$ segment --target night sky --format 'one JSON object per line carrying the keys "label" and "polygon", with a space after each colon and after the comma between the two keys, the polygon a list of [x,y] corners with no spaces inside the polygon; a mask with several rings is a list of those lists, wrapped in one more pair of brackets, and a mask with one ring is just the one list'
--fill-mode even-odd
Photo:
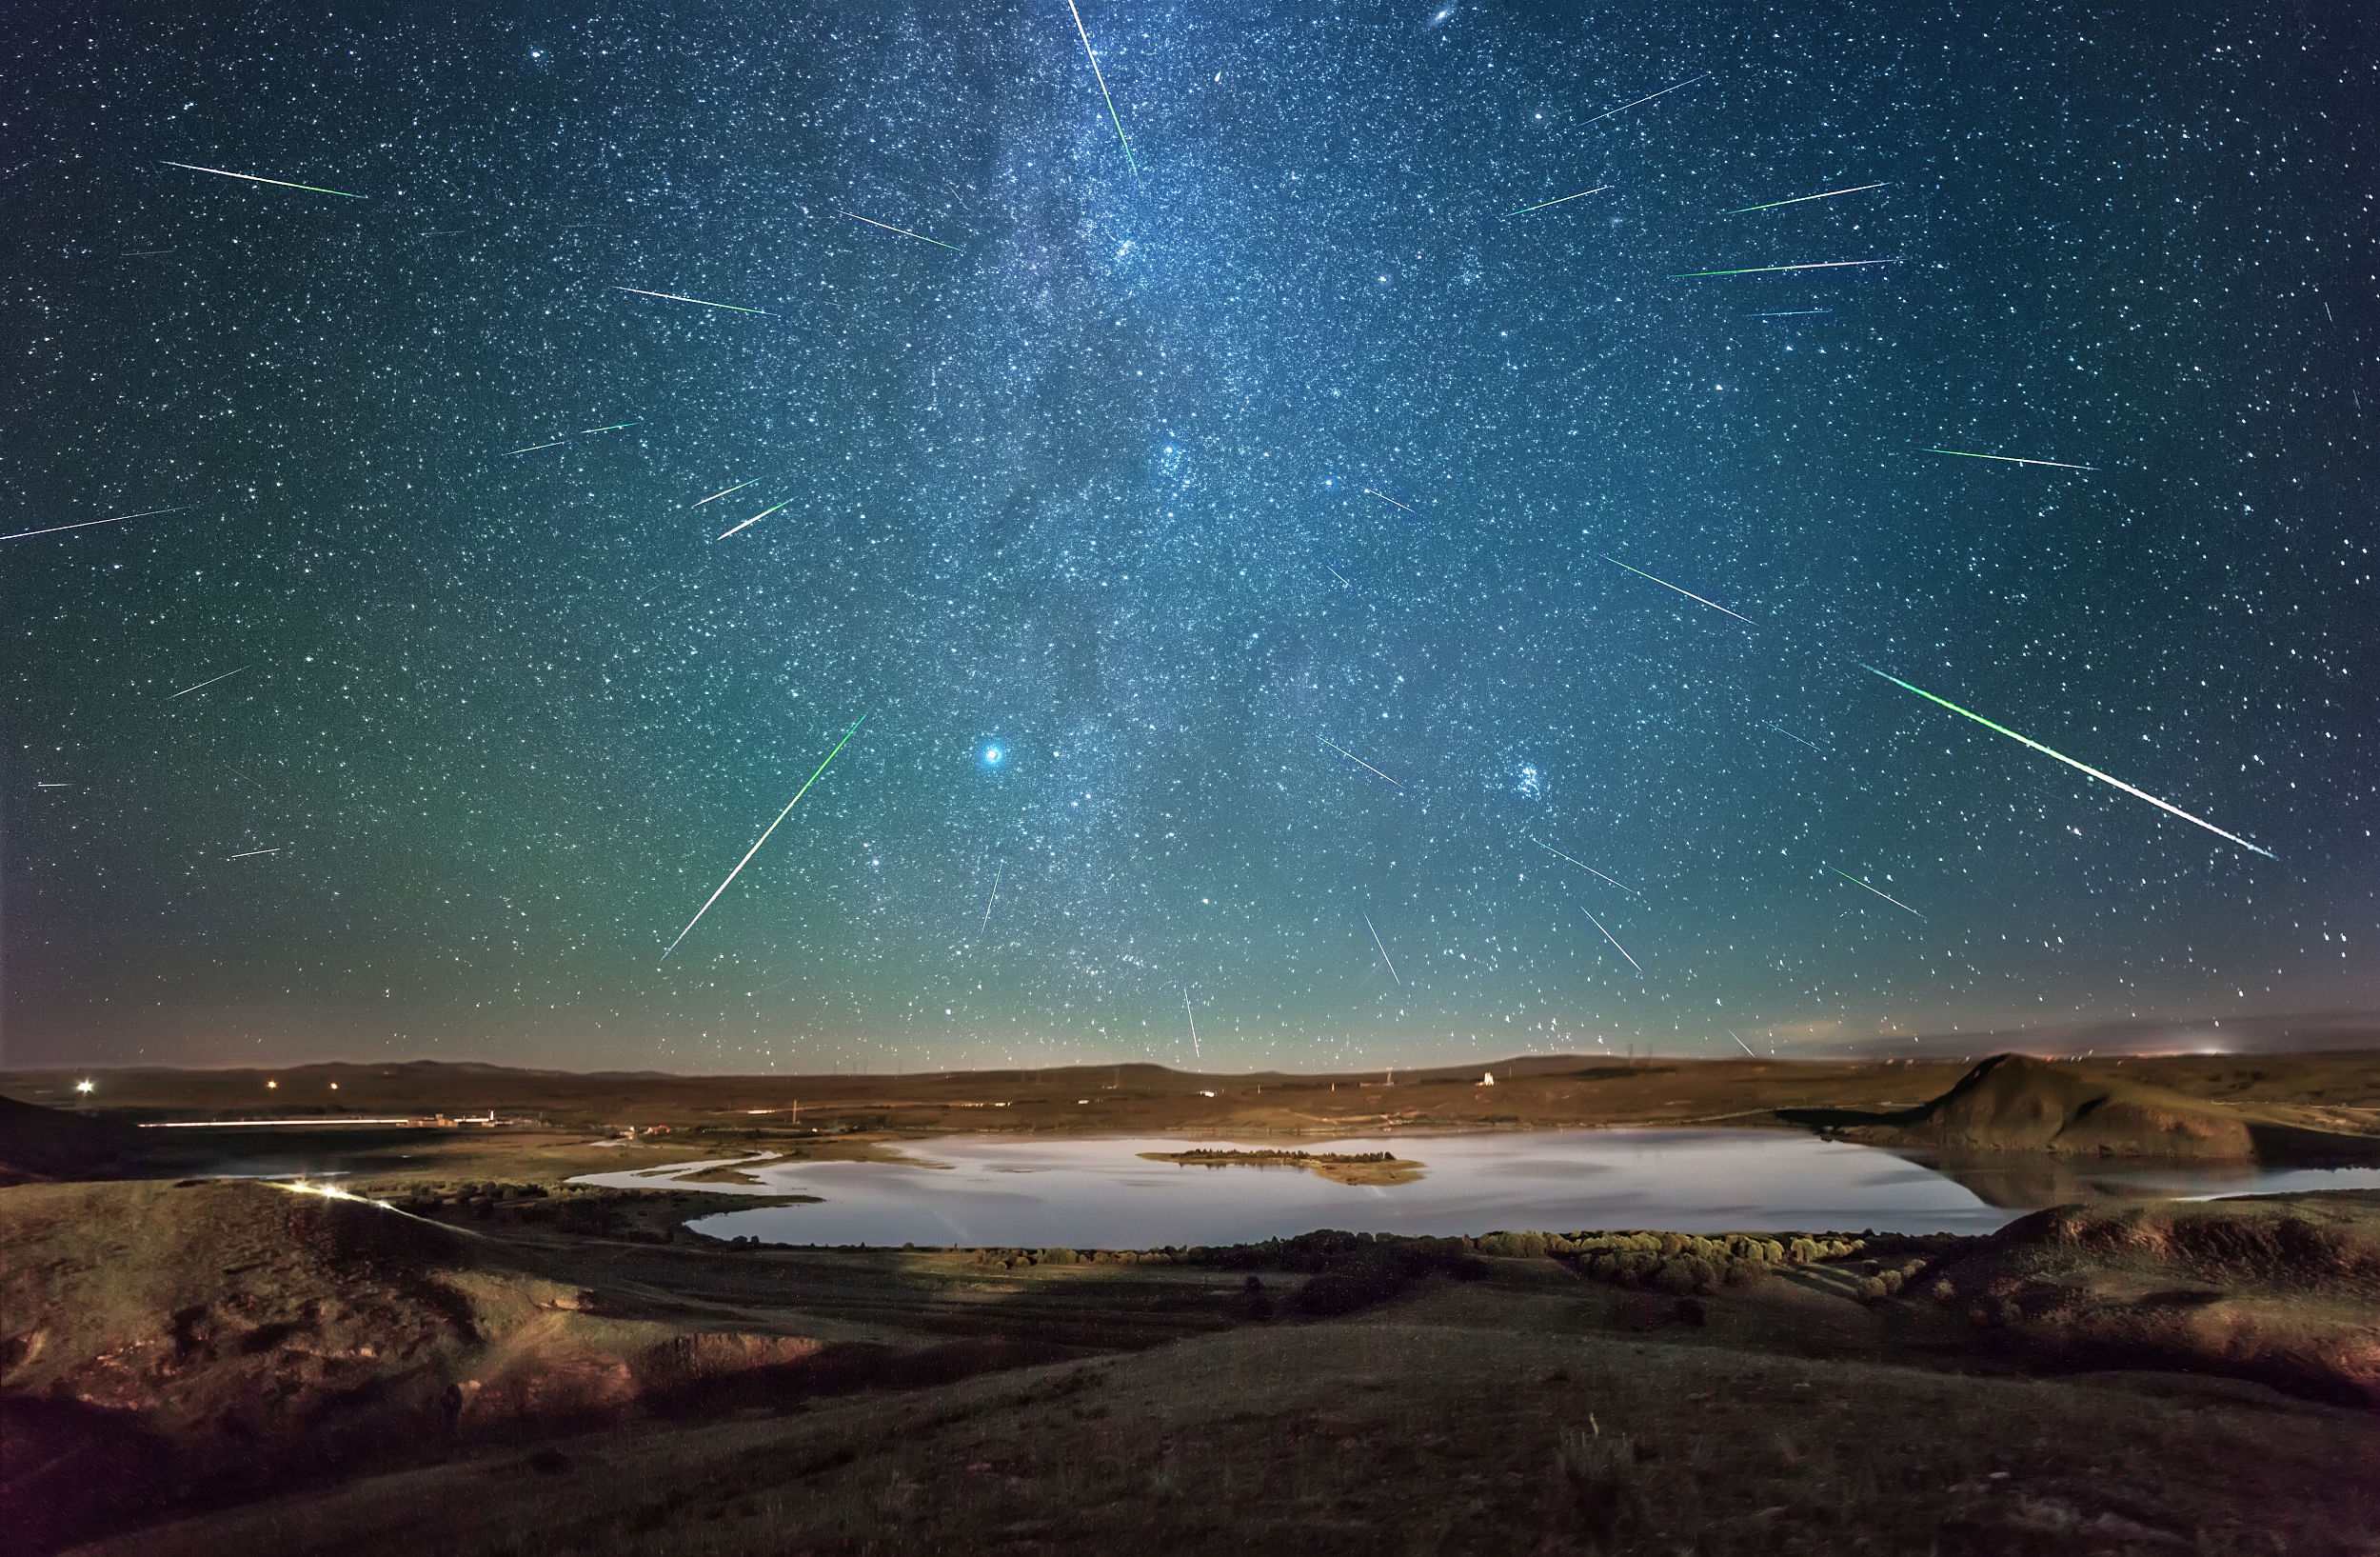
{"label": "night sky", "polygon": [[[1792,1051],[1958,1028],[2380,1006],[2380,611],[2374,526],[2376,28],[2349,5],[2251,9],[1077,4],[1115,103],[1112,122],[1066,3],[861,4],[701,8],[35,8],[14,13],[0,116],[7,394],[0,508],[0,541],[7,1063],[228,1063],[419,1056],[599,1068],[827,1070],[1147,1058],[1215,1068],[1341,1067],[1555,1050]],[[1921,686],[2280,856],[2268,860],[1862,669]],[[839,739],[866,720],[675,952],[662,953]]]}

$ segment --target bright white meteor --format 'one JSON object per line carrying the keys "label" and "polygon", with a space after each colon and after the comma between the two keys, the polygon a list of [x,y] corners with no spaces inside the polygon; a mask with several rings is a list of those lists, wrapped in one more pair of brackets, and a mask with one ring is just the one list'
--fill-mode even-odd
{"label": "bright white meteor", "polygon": [[1912,914],[1924,920],[1927,916],[1896,899],[1832,866],[1826,866],[1827,869]]}
{"label": "bright white meteor", "polygon": [[1593,923],[1605,939],[1610,942],[1639,974],[1643,973],[1642,968],[1590,910],[1586,910],[1582,907],[1580,911]]}
{"label": "bright white meteor", "polygon": [[685,937],[764,844],[869,715],[863,715],[848,729],[793,798],[769,826],[664,951],[657,968]]}
{"label": "bright white meteor", "polygon": [[1709,72],[1702,74],[1606,111],[1588,120],[1583,124],[1591,124],[1622,111],[1702,80],[1710,79]]}
{"label": "bright white meteor", "polygon": [[188,506],[184,506],[155,509],[93,521],[86,521],[4,535],[0,535],[0,541],[29,538],[69,530],[125,522],[141,518],[180,511]]}
{"label": "bright white meteor", "polygon": [[1322,744],[1340,755],[1380,777],[1401,791],[1403,786],[1380,770],[1324,737],[1318,736],[1318,740]]}
{"label": "bright white meteor", "polygon": [[1401,978],[1395,968],[1376,928],[1365,912],[1363,917],[1368,930],[1372,935],[1383,960],[1398,986],[1401,988]]}
{"label": "bright white meteor", "polygon": [[1548,852],[1634,895],[1642,896],[1637,890],[1613,878],[1590,866],[1524,833],[1524,837]]}
{"label": "bright white meteor", "polygon": [[715,540],[723,540],[758,522],[789,505],[791,499],[787,499],[721,533]]}
{"label": "bright white meteor", "polygon": [[1757,627],[1749,618],[1633,567],[1604,553],[1604,559],[1630,571],[1706,606],[1752,626]]}
{"label": "bright white meteor", "polygon": [[2169,803],[1932,693],[1863,663],[1859,668],[2057,760],[2259,855],[2278,861],[2279,855],[2225,830]]}
{"label": "bright white meteor", "polygon": [[170,701],[204,689],[239,673],[249,667],[244,666],[171,694],[166,700]]}

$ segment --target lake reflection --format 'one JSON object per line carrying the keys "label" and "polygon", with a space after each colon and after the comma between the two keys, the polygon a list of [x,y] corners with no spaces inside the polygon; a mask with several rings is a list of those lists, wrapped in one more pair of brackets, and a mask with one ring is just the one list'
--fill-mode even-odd
{"label": "lake reflection", "polygon": [[[1686,1231],[1821,1229],[1990,1231],[2012,1217],[1947,1177],[1886,1152],[1795,1133],[1724,1129],[1622,1129],[1359,1138],[1299,1144],[1312,1152],[1392,1150],[1428,1166],[1420,1181],[1388,1188],[1340,1186],[1300,1169],[1186,1167],[1140,1160],[1138,1152],[1182,1150],[1180,1138],[949,1137],[903,1145],[905,1154],[939,1167],[825,1162],[752,1165],[762,1186],[704,1186],[731,1192],[816,1194],[821,1203],[723,1213],[691,1224],[704,1234],[788,1244],[1135,1248],[1248,1242],[1319,1228],[1445,1235],[1493,1230],[1656,1228]],[[578,1182],[652,1188],[659,1180],[631,1173],[599,1174]]]}
{"label": "lake reflection", "polygon": [[[920,1166],[843,1162],[748,1163],[761,1186],[702,1185],[723,1193],[818,1195],[819,1203],[721,1213],[690,1224],[704,1234],[784,1244],[1136,1248],[1250,1242],[1321,1228],[1443,1236],[1508,1230],[1656,1228],[1683,1231],[1991,1231],[2034,1206],[2106,1196],[2107,1186],[2129,1185],[2132,1193],[2179,1194],[2380,1186],[2380,1170],[2311,1174],[2216,1168],[2214,1182],[2190,1168],[2058,1169],[2036,1158],[2015,1168],[1947,1165],[1955,1176],[1882,1150],[1785,1131],[1705,1128],[1571,1130],[1352,1138],[1299,1144],[1314,1153],[1388,1150],[1427,1165],[1420,1181],[1387,1188],[1340,1186],[1299,1168],[1187,1167],[1140,1160],[1139,1152],[1183,1150],[1182,1138],[956,1136],[902,1144]],[[670,1182],[649,1169],[587,1176],[575,1182],[650,1188]]]}

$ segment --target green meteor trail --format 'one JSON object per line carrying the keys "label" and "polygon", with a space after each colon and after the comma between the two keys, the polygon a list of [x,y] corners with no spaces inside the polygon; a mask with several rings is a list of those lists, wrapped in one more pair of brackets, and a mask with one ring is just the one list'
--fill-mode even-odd
{"label": "green meteor trail", "polygon": [[1825,868],[1844,879],[1853,883],[1923,920],[1926,916],[1906,905],[1861,881],[1831,866]]}
{"label": "green meteor trail", "polygon": [[633,422],[623,424],[617,424],[585,429],[581,429],[581,435],[595,433],[611,430],[620,430],[642,424]]}
{"label": "green meteor trail", "polygon": [[531,451],[562,446],[567,440],[559,439],[506,451],[506,457]]}
{"label": "green meteor trail", "polygon": [[760,478],[754,478],[715,493],[690,506],[699,507],[756,484]]}
{"label": "green meteor trail", "polygon": [[161,159],[164,165],[264,184],[334,195],[347,198],[365,199],[370,198],[365,195],[320,187],[310,186],[255,175],[186,164]]}
{"label": "green meteor trail", "polygon": [[615,286],[615,289],[661,299],[686,302],[713,309],[769,316],[766,310],[721,303],[677,294],[667,294],[622,286]]}
{"label": "green meteor trail", "polygon": [[2229,832],[2169,803],[1932,693],[1863,663],[1860,668],[1914,693],[2061,762],[2261,856],[2278,861],[2277,854]]}
{"label": "green meteor trail", "polygon": [[725,879],[664,952],[659,968],[723,893],[785,818],[869,715],[863,715],[848,728],[843,736],[783,809],[764,832]]}
{"label": "green meteor trail", "polygon": [[2095,467],[2043,460],[1949,449],[1930,447],[1925,450],[1941,454],[2030,465],[2083,470],[2096,470]]}
{"label": "green meteor trail", "polygon": [[1881,258],[1845,262],[1818,262],[1792,265],[1771,266],[1695,272],[1673,273],[1667,278],[1676,279],[1803,270],[1815,269],[1847,268],[1896,263],[1894,259]]}
{"label": "green meteor trail", "polygon": [[1609,184],[1547,202],[1507,213],[1507,215],[1517,215],[1545,209],[1607,190],[1613,187]]}
{"label": "green meteor trail", "polygon": [[847,211],[839,211],[839,213],[882,229],[956,251],[962,251],[955,246],[904,230]]}
{"label": "green meteor trail", "polygon": [[1652,575],[1624,563],[1604,553],[1604,559],[1627,570],[1706,606],[1752,626],[1755,626],[1749,618]]}
{"label": "green meteor trail", "polygon": [[788,499],[760,513],[755,515],[715,537],[715,541],[724,539],[788,506],[792,500]]}
{"label": "green meteor trail", "polygon": [[1858,192],[1887,186],[1885,181],[1865,186],[1854,187],[1734,210],[1724,214],[1737,214],[1772,209],[1793,204],[1824,199],[1854,192]]}
{"label": "green meteor trail", "polygon": [[1087,38],[1087,34],[1073,0],[1067,0],[1070,13],[1075,20],[1097,81],[1134,175],[1139,178],[1138,166],[1105,84],[1096,57]]}

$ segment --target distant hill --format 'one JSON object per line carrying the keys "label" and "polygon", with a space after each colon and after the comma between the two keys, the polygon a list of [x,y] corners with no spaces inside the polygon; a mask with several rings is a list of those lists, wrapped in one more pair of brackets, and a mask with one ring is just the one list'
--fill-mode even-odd
{"label": "distant hill", "polygon": [[114,1121],[89,1118],[0,1096],[0,1187],[34,1182],[113,1178],[132,1175],[148,1166],[150,1153],[135,1128]]}
{"label": "distant hill", "polygon": [[2159,1086],[2100,1074],[2013,1052],[1978,1063],[1946,1092],[1922,1106],[1892,1112],[1823,1108],[1779,1109],[1779,1117],[1871,1145],[1962,1152],[2032,1152],[2216,1161],[2324,1158],[2380,1159],[2380,1138],[2309,1127],[2287,1109],[2251,1108],[2204,1100]]}

